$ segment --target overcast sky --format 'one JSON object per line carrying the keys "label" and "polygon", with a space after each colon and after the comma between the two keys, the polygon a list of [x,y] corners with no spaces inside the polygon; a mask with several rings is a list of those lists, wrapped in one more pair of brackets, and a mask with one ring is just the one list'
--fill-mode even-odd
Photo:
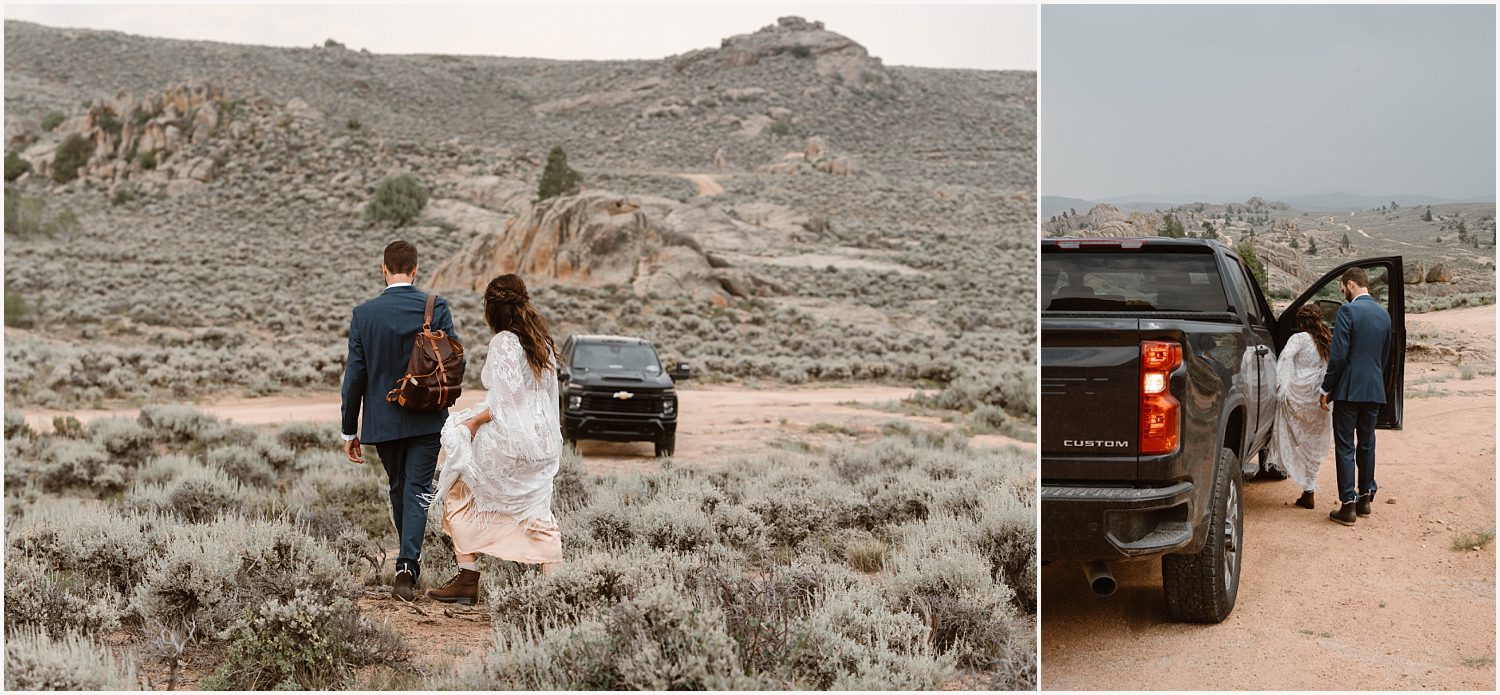
{"label": "overcast sky", "polygon": [[1045,6],[1042,11],[1042,65],[1040,85],[1040,192],[1098,200],[1114,196],[1216,195],[1350,193],[1428,195],[1468,199],[1495,194],[1495,18],[1493,6]]}
{"label": "overcast sky", "polygon": [[789,14],[825,22],[827,28],[856,40],[888,65],[1035,70],[1037,61],[1036,6],[942,5],[608,5],[604,6],[516,5],[507,6],[289,5],[5,5],[5,17],[59,27],[107,29],[151,36],[279,46],[311,46],[331,37],[354,49],[365,48],[378,53],[455,53],[567,59],[620,59],[659,58],[700,48],[717,47],[724,37],[753,31]]}

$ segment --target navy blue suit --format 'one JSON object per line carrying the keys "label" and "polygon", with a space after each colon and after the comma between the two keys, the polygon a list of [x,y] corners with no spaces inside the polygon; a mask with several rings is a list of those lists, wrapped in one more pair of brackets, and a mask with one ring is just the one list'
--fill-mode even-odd
{"label": "navy blue suit", "polygon": [[1346,503],[1377,489],[1374,477],[1375,461],[1375,428],[1377,416],[1386,402],[1384,368],[1391,349],[1391,320],[1388,311],[1367,295],[1361,295],[1339,308],[1333,329],[1329,360],[1321,390],[1334,401],[1333,420],[1340,501]]}
{"label": "navy blue suit", "polygon": [[[432,494],[432,480],[440,447],[440,433],[448,411],[420,412],[386,402],[386,395],[405,374],[415,337],[422,327],[427,294],[410,286],[394,286],[354,309],[348,334],[348,355],[342,388],[342,426],[345,436],[360,434],[362,444],[374,444],[387,474],[394,522],[401,543],[396,567],[411,570],[414,579],[420,574],[419,558],[426,527],[426,511],[422,496]],[[434,304],[432,325],[457,339],[450,310],[441,296]]]}

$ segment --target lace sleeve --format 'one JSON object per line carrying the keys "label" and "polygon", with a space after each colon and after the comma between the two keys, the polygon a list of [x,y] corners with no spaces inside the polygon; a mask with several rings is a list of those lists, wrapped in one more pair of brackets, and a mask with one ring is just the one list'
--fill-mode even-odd
{"label": "lace sleeve", "polygon": [[481,380],[487,388],[486,405],[493,417],[504,412],[516,412],[526,405],[525,393],[527,380],[530,376],[523,349],[515,335],[507,331],[502,331],[495,336],[490,343]]}
{"label": "lace sleeve", "polygon": [[1303,346],[1306,333],[1299,333],[1295,334],[1289,339],[1278,358],[1276,367],[1277,375],[1277,387],[1276,391],[1278,398],[1285,399],[1294,376],[1298,354]]}

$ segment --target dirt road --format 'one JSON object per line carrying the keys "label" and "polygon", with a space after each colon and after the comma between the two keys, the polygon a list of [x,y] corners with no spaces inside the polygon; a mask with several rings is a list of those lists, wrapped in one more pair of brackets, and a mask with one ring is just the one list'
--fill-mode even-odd
{"label": "dirt road", "polygon": [[[1473,378],[1464,380],[1453,364],[1408,363],[1405,429],[1377,433],[1379,494],[1372,515],[1347,528],[1326,519],[1336,499],[1336,478],[1331,452],[1320,471],[1317,511],[1290,505],[1300,492],[1292,482],[1249,482],[1245,488],[1246,540],[1241,588],[1234,613],[1219,626],[1169,623],[1162,595],[1159,560],[1118,567],[1119,592],[1107,599],[1092,596],[1077,565],[1057,564],[1042,568],[1042,682],[1046,689],[1493,689],[1495,685],[1495,545],[1486,542],[1479,551],[1454,547],[1457,536],[1495,529],[1495,381],[1492,362]],[[1420,322],[1440,332],[1445,342],[1494,345],[1495,306],[1419,315],[1407,319],[1410,331]],[[1412,397],[1414,381],[1438,395]]]}
{"label": "dirt road", "polygon": [[[757,451],[778,440],[802,442],[845,440],[878,432],[881,425],[894,419],[942,428],[953,426],[937,418],[886,412],[869,407],[907,398],[915,392],[909,388],[869,385],[752,390],[735,384],[680,388],[676,460],[711,467],[736,454]],[[269,425],[296,421],[337,422],[341,416],[339,395],[322,393],[299,396],[228,400],[197,406],[208,413],[244,424]],[[621,443],[581,441],[578,447],[590,469],[601,472],[638,469],[654,470],[657,464],[651,442]],[[34,427],[46,431],[55,415],[71,415],[85,422],[105,416],[135,417],[137,410],[27,411],[28,422]],[[983,435],[972,438],[975,446],[1000,446],[1011,444],[1031,449],[1035,445],[996,435]],[[483,401],[483,391],[468,391],[458,401],[459,408]]]}

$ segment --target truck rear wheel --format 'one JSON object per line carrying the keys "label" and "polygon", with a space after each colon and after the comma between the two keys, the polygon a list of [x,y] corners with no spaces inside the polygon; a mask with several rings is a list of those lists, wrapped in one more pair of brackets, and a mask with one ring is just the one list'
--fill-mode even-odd
{"label": "truck rear wheel", "polygon": [[1217,623],[1225,619],[1233,609],[1237,595],[1242,559],[1243,533],[1242,474],[1236,455],[1230,449],[1222,449],[1218,461],[1209,519],[1209,537],[1200,551],[1192,555],[1168,555],[1163,557],[1163,581],[1168,610],[1174,619],[1188,622]]}
{"label": "truck rear wheel", "polygon": [[668,435],[663,439],[655,442],[655,456],[659,458],[664,457],[669,457],[673,455],[675,451],[675,433]]}

